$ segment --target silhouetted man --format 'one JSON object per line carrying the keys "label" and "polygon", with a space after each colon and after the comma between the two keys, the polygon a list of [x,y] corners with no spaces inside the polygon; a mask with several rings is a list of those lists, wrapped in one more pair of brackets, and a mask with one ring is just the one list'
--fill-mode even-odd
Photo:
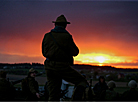
{"label": "silhouetted man", "polygon": [[24,100],[29,101],[35,101],[39,100],[40,97],[39,92],[39,88],[38,83],[35,79],[37,71],[32,68],[29,70],[28,76],[22,81],[22,90],[26,96],[26,99]]}
{"label": "silhouetted man", "polygon": [[57,20],[52,22],[55,23],[55,28],[50,31],[49,33],[45,34],[42,44],[42,52],[44,57],[46,57],[45,64],[44,62],[45,66],[46,74],[48,82],[49,98],[50,101],[59,101],[60,99],[61,87],[62,79],[63,79],[76,85],[77,87],[73,100],[81,100],[82,98],[83,93],[88,83],[84,77],[74,69],[71,66],[73,62],[73,56],[77,56],[79,52],[79,50],[77,46],[75,44],[72,38],[72,37],[66,29],[67,24],[70,24],[70,22],[67,22],[66,18],[65,18],[63,14],[56,19]]}
{"label": "silhouetted man", "polygon": [[13,101],[14,100],[15,90],[12,84],[6,79],[7,75],[7,72],[3,71],[0,71],[0,101]]}
{"label": "silhouetted man", "polygon": [[114,89],[116,86],[115,82],[111,80],[112,81],[110,81],[107,83],[108,87],[109,88],[101,93],[101,98],[100,96],[101,100],[106,101],[118,101],[119,99],[119,93],[117,93]]}
{"label": "silhouetted man", "polygon": [[101,93],[106,90],[108,89],[108,87],[105,81],[105,80],[104,76],[100,76],[99,78],[99,82],[95,84],[94,89],[93,87],[94,93],[95,93],[97,98],[95,99],[100,100]]}
{"label": "silhouetted man", "polygon": [[138,91],[136,90],[137,84],[135,80],[131,80],[128,84],[128,85],[130,89],[126,91],[122,94],[122,98],[121,96],[122,101],[138,101]]}

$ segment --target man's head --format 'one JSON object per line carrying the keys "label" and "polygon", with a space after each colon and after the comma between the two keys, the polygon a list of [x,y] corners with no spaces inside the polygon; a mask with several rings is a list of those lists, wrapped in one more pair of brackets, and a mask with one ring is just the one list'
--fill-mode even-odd
{"label": "man's head", "polygon": [[135,89],[137,86],[137,84],[135,80],[131,80],[128,84],[128,85],[131,89]]}
{"label": "man's head", "polygon": [[112,89],[116,87],[116,85],[114,81],[109,81],[107,84],[110,90],[111,89]]}
{"label": "man's head", "polygon": [[70,23],[69,21],[68,23],[64,15],[60,15],[62,16],[57,17],[56,21],[52,21],[52,23],[55,23],[55,26],[61,26],[65,28],[66,28],[67,24],[71,24]]}
{"label": "man's head", "polygon": [[0,78],[6,78],[7,72],[5,71],[0,71]]}
{"label": "man's head", "polygon": [[106,82],[105,81],[105,80],[104,76],[100,76],[99,78],[99,82],[102,83]]}
{"label": "man's head", "polygon": [[37,71],[32,68],[29,70],[28,76],[31,77],[35,78],[36,77],[36,73],[39,73]]}

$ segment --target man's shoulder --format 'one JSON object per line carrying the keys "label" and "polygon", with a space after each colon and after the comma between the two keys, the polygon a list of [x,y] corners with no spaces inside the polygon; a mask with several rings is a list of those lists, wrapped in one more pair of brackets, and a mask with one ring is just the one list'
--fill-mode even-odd
{"label": "man's shoulder", "polygon": [[71,36],[72,35],[68,32],[57,32],[51,31],[53,32],[49,32],[45,34],[55,34],[60,35],[58,34],[65,35]]}
{"label": "man's shoulder", "polygon": [[25,79],[32,80],[36,80],[32,77],[28,77]]}
{"label": "man's shoulder", "polygon": [[97,82],[96,85],[101,85],[101,83],[99,82]]}
{"label": "man's shoulder", "polygon": [[28,82],[36,83],[37,81],[36,82],[35,78],[31,77],[28,77]]}
{"label": "man's shoulder", "polygon": [[51,32],[47,32],[47,34],[46,32],[44,36],[46,36],[50,35]]}
{"label": "man's shoulder", "polygon": [[98,81],[94,86],[94,88],[100,85],[100,83]]}

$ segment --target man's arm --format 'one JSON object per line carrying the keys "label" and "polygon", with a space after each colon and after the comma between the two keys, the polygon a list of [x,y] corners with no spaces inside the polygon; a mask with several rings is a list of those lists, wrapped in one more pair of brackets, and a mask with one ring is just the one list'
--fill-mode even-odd
{"label": "man's arm", "polygon": [[79,54],[79,50],[75,43],[74,42],[72,36],[70,38],[70,43],[69,41],[70,46],[69,44],[70,48],[70,54],[73,56],[77,56]]}
{"label": "man's arm", "polygon": [[35,89],[35,81],[30,79],[29,82],[29,86],[31,93],[35,94],[39,99],[40,97],[38,90]]}
{"label": "man's arm", "polygon": [[45,35],[42,42],[42,53],[44,57],[46,57],[45,52],[45,45],[44,44],[45,40],[45,36],[47,35]]}

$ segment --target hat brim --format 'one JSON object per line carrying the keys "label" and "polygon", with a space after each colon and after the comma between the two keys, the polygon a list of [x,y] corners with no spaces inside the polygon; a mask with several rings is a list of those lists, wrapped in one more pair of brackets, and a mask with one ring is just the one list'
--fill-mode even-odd
{"label": "hat brim", "polygon": [[61,23],[70,24],[70,22],[60,22],[52,21],[52,23]]}

